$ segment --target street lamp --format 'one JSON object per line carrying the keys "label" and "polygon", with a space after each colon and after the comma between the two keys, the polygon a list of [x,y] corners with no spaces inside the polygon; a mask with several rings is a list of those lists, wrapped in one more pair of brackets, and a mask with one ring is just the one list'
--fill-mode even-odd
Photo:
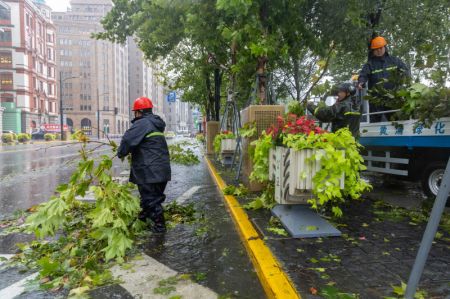
{"label": "street lamp", "polygon": [[61,136],[60,138],[62,142],[63,138],[63,98],[62,100],[63,92],[62,94],[63,86],[63,82],[65,82],[67,80],[78,78],[80,78],[80,76],[78,76],[68,77],[63,79],[62,76],[62,72],[61,70],[59,74],[60,82],[60,131]]}
{"label": "street lamp", "polygon": [[[98,92],[98,87],[97,89],[97,137],[99,141],[100,139],[100,112],[104,110],[102,109],[100,109],[100,102],[99,100],[100,96],[107,95],[109,95],[109,92],[106,92],[99,95]],[[108,109],[107,111],[109,111]]]}

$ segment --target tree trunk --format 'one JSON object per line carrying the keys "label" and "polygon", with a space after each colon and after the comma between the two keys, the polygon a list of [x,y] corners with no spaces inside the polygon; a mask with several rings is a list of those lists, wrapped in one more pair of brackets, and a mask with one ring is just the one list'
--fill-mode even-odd
{"label": "tree trunk", "polygon": [[295,59],[294,57],[293,61],[294,69],[293,73],[294,81],[295,86],[296,96],[295,100],[300,102],[300,95],[301,89],[300,91],[299,73],[299,64],[298,59]]}
{"label": "tree trunk", "polygon": [[214,98],[212,95],[211,80],[208,73],[205,73],[205,80],[207,91],[207,104],[209,109],[207,110],[209,111],[207,117],[208,120],[216,120],[215,117],[215,107]]}
{"label": "tree trunk", "polygon": [[257,74],[258,78],[258,85],[257,94],[258,104],[267,104],[266,92],[267,84],[267,79],[265,71],[266,71],[266,64],[268,60],[266,56],[264,56],[258,58]]}
{"label": "tree trunk", "polygon": [[215,111],[215,120],[218,121],[220,120],[220,97],[221,79],[220,69],[218,68],[217,67],[214,71],[215,91],[214,95]]}

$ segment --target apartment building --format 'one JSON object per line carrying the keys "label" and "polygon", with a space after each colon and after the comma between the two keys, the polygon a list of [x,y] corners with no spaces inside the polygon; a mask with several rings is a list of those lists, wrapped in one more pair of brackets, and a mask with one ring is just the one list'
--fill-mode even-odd
{"label": "apartment building", "polygon": [[1,105],[4,109],[2,118],[3,130],[10,130],[17,133],[22,132],[30,133],[45,124],[58,123],[58,113],[55,52],[55,27],[51,19],[51,10],[43,0],[38,1],[24,0],[0,0],[0,99]]}
{"label": "apartment building", "polygon": [[62,83],[61,88],[63,113],[65,114],[67,125],[73,129],[82,129],[89,135],[103,137],[103,132],[110,134],[123,134],[130,125],[130,119],[128,63],[128,44],[121,45],[101,40],[91,39],[91,33],[103,31],[100,21],[112,7],[112,2],[107,0],[72,0],[70,9],[65,12],[54,12],[52,17],[57,30],[56,58]]}

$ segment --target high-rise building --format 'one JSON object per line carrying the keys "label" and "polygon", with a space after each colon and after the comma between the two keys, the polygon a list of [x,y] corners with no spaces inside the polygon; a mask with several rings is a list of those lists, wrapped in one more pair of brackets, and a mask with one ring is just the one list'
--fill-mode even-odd
{"label": "high-rise building", "polygon": [[152,101],[154,105],[153,112],[166,120],[164,113],[165,88],[158,78],[159,66],[157,62],[151,62],[145,61],[142,51],[138,47],[134,39],[130,37],[128,38],[129,64],[129,89],[130,103],[131,107],[136,98],[143,96],[149,97]]}
{"label": "high-rise building", "polygon": [[53,12],[53,18],[57,31],[56,57],[61,77],[62,108],[68,126],[74,129],[82,129],[88,134],[103,137],[102,131],[112,134],[123,134],[129,126],[129,110],[128,46],[116,44],[107,41],[91,39],[91,33],[103,31],[100,21],[112,8],[112,1],[106,0],[71,0],[71,8],[64,12]]}
{"label": "high-rise building", "polygon": [[51,9],[46,5],[44,0],[35,1],[27,0],[1,0],[0,5],[0,96],[1,106],[5,108],[3,116],[3,130],[10,130],[16,132],[32,132],[33,129],[49,123],[58,123],[58,114],[55,54],[55,27],[51,19]]}
{"label": "high-rise building", "polygon": [[167,100],[167,104],[164,105],[164,112],[166,119],[167,130],[176,132],[180,134],[192,133],[194,130],[194,125],[192,111],[192,104],[182,101],[182,95],[180,95],[175,92],[169,92],[174,94],[172,95],[174,96],[168,95]]}

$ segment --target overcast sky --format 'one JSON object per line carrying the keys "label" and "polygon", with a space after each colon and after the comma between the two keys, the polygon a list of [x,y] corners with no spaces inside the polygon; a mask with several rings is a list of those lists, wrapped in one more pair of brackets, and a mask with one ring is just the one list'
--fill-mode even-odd
{"label": "overcast sky", "polygon": [[70,0],[46,0],[47,5],[51,7],[53,11],[57,11],[62,12],[60,11],[65,11],[68,9],[66,8],[70,6]]}

